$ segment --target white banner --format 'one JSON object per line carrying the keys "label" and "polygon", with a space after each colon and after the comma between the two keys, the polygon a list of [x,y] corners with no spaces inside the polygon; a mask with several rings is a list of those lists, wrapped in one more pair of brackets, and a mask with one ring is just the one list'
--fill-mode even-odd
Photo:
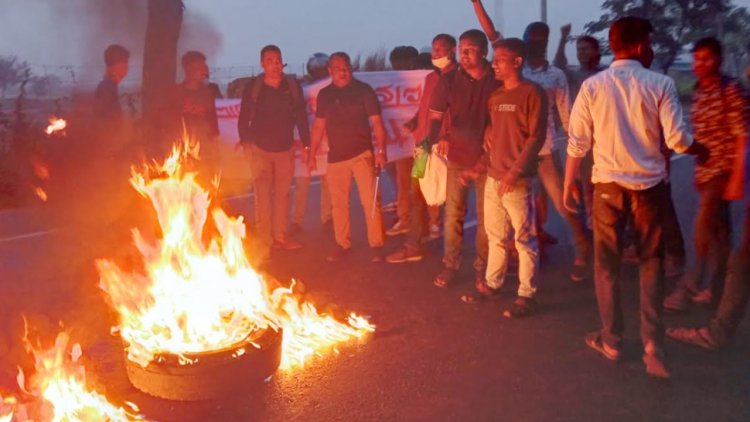
{"label": "white banner", "polygon": [[[376,93],[381,104],[383,120],[389,135],[387,154],[389,162],[411,156],[415,140],[403,127],[404,123],[411,119],[417,111],[423,92],[424,79],[430,70],[410,71],[362,72],[354,73],[355,78],[372,86]],[[239,141],[237,125],[241,99],[221,99],[216,102],[221,143],[222,176],[234,179],[250,179],[249,165],[243,158],[243,154],[235,148]],[[330,77],[303,87],[308,113],[308,119],[311,124],[315,114],[318,92],[330,84]],[[308,175],[307,168],[301,162],[301,143],[298,138],[295,142],[296,151],[295,176]],[[314,175],[326,173],[327,142],[325,139],[317,156],[318,170]]]}

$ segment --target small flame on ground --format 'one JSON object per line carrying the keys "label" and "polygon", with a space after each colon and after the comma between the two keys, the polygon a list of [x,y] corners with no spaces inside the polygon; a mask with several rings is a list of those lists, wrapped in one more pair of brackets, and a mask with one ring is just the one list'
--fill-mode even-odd
{"label": "small flame on ground", "polygon": [[48,135],[65,130],[67,126],[67,122],[64,119],[55,117],[49,117],[49,124],[46,129],[46,134]]}
{"label": "small flame on ground", "polygon": [[45,202],[48,200],[48,196],[46,192],[43,188],[39,187],[36,187],[35,189],[35,193],[38,198],[43,202]]}
{"label": "small flame on ground", "polygon": [[77,361],[81,354],[80,346],[75,344],[69,348],[69,336],[65,333],[59,333],[53,347],[44,350],[40,348],[31,346],[28,340],[24,339],[27,350],[35,356],[35,373],[27,382],[23,372],[19,369],[18,379],[20,388],[24,391],[42,401],[40,420],[45,421],[61,422],[74,421],[123,421],[142,420],[140,416],[130,414],[125,410],[110,404],[104,396],[86,388],[84,367]]}
{"label": "small flame on ground", "polygon": [[[260,348],[253,340],[263,330],[283,330],[281,369],[286,370],[302,366],[310,357],[331,351],[338,344],[363,338],[376,329],[362,317],[352,314],[346,322],[341,322],[330,316],[319,313],[313,305],[301,302],[290,287],[271,290],[263,277],[252,268],[247,258],[243,244],[246,232],[242,217],[234,218],[217,208],[209,212],[210,194],[196,182],[195,174],[185,169],[185,164],[197,159],[198,143],[185,142],[174,147],[172,153],[163,163],[132,170],[131,184],[141,195],[151,199],[164,238],[148,242],[137,229],[133,230],[134,243],[143,258],[143,273],[128,273],[109,260],[98,260],[101,287],[120,316],[119,333],[128,345],[128,358],[144,367],[164,354],[172,354],[183,358],[185,354],[218,350],[245,342]],[[213,219],[218,235],[207,246],[202,239],[204,226],[209,217]],[[182,358],[180,363],[191,363]]]}

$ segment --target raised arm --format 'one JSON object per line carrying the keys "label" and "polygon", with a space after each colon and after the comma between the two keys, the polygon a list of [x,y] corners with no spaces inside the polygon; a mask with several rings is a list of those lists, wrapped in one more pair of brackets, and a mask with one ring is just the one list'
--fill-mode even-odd
{"label": "raised arm", "polygon": [[485,33],[489,39],[490,43],[492,43],[502,38],[502,34],[498,31],[496,29],[483,4],[481,0],[471,0],[475,12],[479,21],[480,25]]}
{"label": "raised arm", "polygon": [[565,49],[571,33],[572,28],[571,24],[566,24],[561,27],[561,36],[555,56],[553,61],[553,65],[565,71],[568,67],[568,63],[565,52]]}

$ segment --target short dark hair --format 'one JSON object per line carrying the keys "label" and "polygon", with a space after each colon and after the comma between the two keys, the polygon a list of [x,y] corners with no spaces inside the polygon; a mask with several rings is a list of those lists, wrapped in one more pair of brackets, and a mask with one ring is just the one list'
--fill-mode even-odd
{"label": "short dark hair", "polygon": [[615,20],[611,25],[609,31],[609,41],[611,49],[615,52],[622,52],[634,47],[646,41],[653,31],[653,27],[649,20],[639,17],[631,16],[628,16]]}
{"label": "short dark hair", "polygon": [[524,38],[528,38],[531,33],[535,33],[540,35],[547,39],[549,38],[550,30],[549,26],[543,22],[537,21],[529,24],[526,28],[524,32]]}
{"label": "short dark hair", "polygon": [[185,67],[197,62],[204,62],[207,60],[206,56],[202,53],[198,51],[188,51],[182,56],[181,61],[182,66]]}
{"label": "short dark hair", "polygon": [[526,43],[522,40],[518,38],[505,38],[497,41],[493,43],[493,49],[500,49],[498,48],[506,49],[510,51],[517,57],[525,58],[527,54],[527,50]]}
{"label": "short dark hair", "polygon": [[695,42],[691,52],[695,52],[704,49],[708,50],[717,57],[721,59],[723,55],[723,50],[721,42],[717,38],[713,37],[704,37]]}
{"label": "short dark hair", "polygon": [[576,43],[586,43],[590,45],[598,52],[601,50],[600,44],[598,39],[592,36],[588,35],[581,35],[583,36],[579,36],[576,40]]}
{"label": "short dark hair", "polygon": [[345,52],[339,51],[340,52],[335,52],[330,55],[329,58],[329,65],[335,59],[341,59],[351,66],[351,59],[349,55]]}
{"label": "short dark hair", "polygon": [[107,67],[112,66],[118,63],[124,62],[128,62],[130,56],[130,52],[122,46],[117,44],[109,45],[104,52],[104,60]]}
{"label": "short dark hair", "polygon": [[419,51],[413,46],[397,46],[390,52],[389,59],[391,66],[394,70],[413,70],[416,64],[417,59],[419,55]]}
{"label": "short dark hair", "polygon": [[443,42],[449,45],[449,47],[454,48],[457,46],[457,42],[455,38],[451,35],[443,33],[437,35],[433,38],[432,43],[439,42],[437,41]]}
{"label": "short dark hair", "polygon": [[281,56],[281,51],[279,47],[275,45],[271,44],[267,45],[261,49],[260,56],[261,60],[262,60],[265,54],[268,53],[273,52],[277,53]]}
{"label": "short dark hair", "polygon": [[488,40],[485,34],[481,31],[477,29],[473,29],[463,32],[459,38],[459,40],[467,40],[479,46],[482,51],[486,53],[488,50]]}

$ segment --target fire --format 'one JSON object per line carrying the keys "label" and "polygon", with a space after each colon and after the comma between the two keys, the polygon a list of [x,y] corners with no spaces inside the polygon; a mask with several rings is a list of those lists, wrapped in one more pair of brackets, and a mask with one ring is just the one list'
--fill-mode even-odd
{"label": "fire", "polygon": [[97,265],[100,276],[100,286],[120,316],[118,331],[128,346],[128,359],[145,367],[161,353],[179,355],[217,350],[235,345],[266,329],[276,330],[283,329],[282,370],[300,366],[311,356],[333,350],[337,344],[363,338],[375,328],[363,318],[352,314],[346,324],[319,313],[310,303],[301,303],[290,288],[281,287],[271,290],[264,277],[252,268],[245,253],[243,242],[246,232],[242,217],[233,218],[217,207],[210,214],[219,234],[207,246],[201,239],[209,214],[210,196],[196,181],[195,174],[185,169],[187,163],[197,158],[197,144],[193,149],[186,144],[182,147],[175,146],[172,153],[163,163],[132,170],[131,185],[142,195],[150,199],[155,210],[163,237],[149,242],[137,229],[133,230],[134,243],[143,258],[143,271],[128,272],[109,260],[98,260]]}
{"label": "fire", "polygon": [[17,402],[14,397],[4,397],[0,394],[0,422],[11,422],[15,413]]}
{"label": "fire", "polygon": [[65,130],[67,126],[67,122],[63,118],[51,117],[48,119],[49,123],[46,129],[46,134],[48,135]]}
{"label": "fire", "polygon": [[[131,415],[125,409],[111,405],[104,396],[86,388],[85,369],[78,361],[82,354],[79,344],[74,344],[69,348],[69,336],[65,333],[59,333],[53,347],[43,350],[33,347],[26,341],[27,350],[33,354],[35,359],[35,373],[26,384],[23,372],[19,370],[18,382],[22,389],[41,401],[38,420],[45,421],[122,421],[141,420],[139,416]],[[26,409],[18,409],[17,420],[28,420],[20,416]]]}
{"label": "fire", "polygon": [[43,202],[45,202],[48,200],[48,196],[46,192],[43,188],[39,187],[36,187],[35,189],[35,193],[38,198]]}

